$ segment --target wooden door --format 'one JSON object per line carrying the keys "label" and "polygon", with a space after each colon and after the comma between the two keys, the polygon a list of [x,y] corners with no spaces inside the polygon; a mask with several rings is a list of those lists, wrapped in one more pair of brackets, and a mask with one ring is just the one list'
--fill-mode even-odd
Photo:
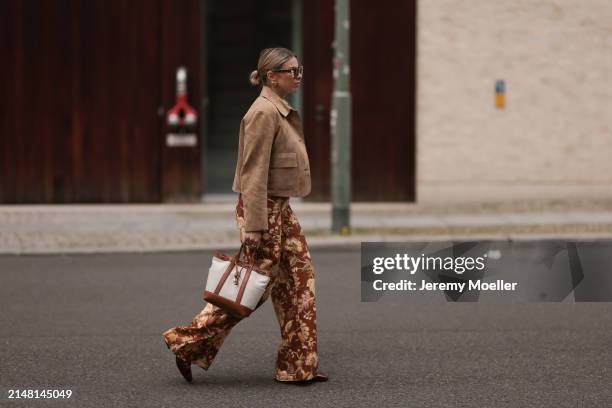
{"label": "wooden door", "polygon": [[[415,130],[416,0],[389,0],[375,4],[354,1],[350,3],[351,39],[352,147],[352,201],[415,201]],[[334,0],[312,0],[304,3],[304,63],[305,67],[304,92],[304,123],[313,179],[312,200],[328,200],[330,188],[330,143],[329,114],[331,106],[333,41],[334,31]]]}
{"label": "wooden door", "polygon": [[330,124],[331,98],[333,85],[332,78],[332,60],[334,52],[332,46],[334,35],[334,25],[335,17],[333,0],[312,0],[303,3],[303,63],[304,67],[303,86],[303,114],[304,134],[309,156],[312,181],[312,191],[307,199],[315,201],[325,201],[330,199]]}
{"label": "wooden door", "polygon": [[[190,64],[193,82],[190,87],[192,100],[198,100],[198,65],[189,54],[199,49],[183,52],[181,47],[193,46],[192,38],[198,38],[197,23],[185,17],[185,9],[196,12],[197,1],[133,0],[129,1],[79,0],[30,2],[7,0],[0,2],[0,34],[5,45],[0,51],[2,80],[0,86],[0,203],[151,202],[171,199],[177,190],[197,196],[200,186],[192,181],[199,176],[199,165],[194,173],[188,170],[197,159],[188,158],[180,176],[176,176],[176,161],[186,159],[168,154],[164,144],[164,107],[168,107],[174,97],[173,74],[169,73],[179,62]],[[191,183],[166,191],[163,186],[178,179]],[[185,33],[188,41],[184,42],[176,38]]]}
{"label": "wooden door", "polygon": [[[197,0],[162,0],[160,6],[160,49],[161,73],[159,84],[161,91],[160,111],[166,112],[176,103],[176,75],[178,67],[185,67],[187,71],[187,88],[188,102],[197,112],[201,112],[200,106],[201,96],[201,63],[200,56],[202,51],[200,39],[201,21],[201,7],[204,7],[204,2]],[[161,179],[160,184],[162,202],[187,202],[200,201],[202,190],[202,136],[199,131],[202,119],[201,114],[195,126],[178,128],[168,125],[164,115],[161,122],[162,133],[160,139],[161,161],[159,170]],[[177,146],[169,143],[168,134],[188,133],[195,137],[195,143]]]}

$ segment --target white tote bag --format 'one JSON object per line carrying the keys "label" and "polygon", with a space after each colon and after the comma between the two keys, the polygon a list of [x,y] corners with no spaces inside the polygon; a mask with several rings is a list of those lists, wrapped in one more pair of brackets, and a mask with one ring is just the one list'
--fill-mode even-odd
{"label": "white tote bag", "polygon": [[243,318],[248,317],[258,304],[270,281],[270,277],[264,272],[256,270],[253,262],[249,264],[240,260],[240,256],[244,248],[243,244],[237,254],[231,258],[218,253],[213,256],[211,266],[209,270],[203,299],[223,309],[234,316]]}

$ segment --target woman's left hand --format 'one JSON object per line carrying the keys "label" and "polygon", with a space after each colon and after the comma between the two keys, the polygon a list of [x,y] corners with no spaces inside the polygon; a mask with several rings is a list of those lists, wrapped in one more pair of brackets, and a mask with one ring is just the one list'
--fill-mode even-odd
{"label": "woman's left hand", "polygon": [[251,232],[245,232],[243,238],[244,238],[243,242],[251,241],[257,244],[261,240],[262,236],[262,232],[258,231],[253,231]]}

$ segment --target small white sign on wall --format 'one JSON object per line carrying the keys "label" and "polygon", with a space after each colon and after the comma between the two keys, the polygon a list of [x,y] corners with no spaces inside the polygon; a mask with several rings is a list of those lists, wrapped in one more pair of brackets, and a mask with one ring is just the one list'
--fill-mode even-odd
{"label": "small white sign on wall", "polygon": [[166,135],[166,145],[169,147],[192,147],[197,145],[197,134],[193,133],[170,133]]}

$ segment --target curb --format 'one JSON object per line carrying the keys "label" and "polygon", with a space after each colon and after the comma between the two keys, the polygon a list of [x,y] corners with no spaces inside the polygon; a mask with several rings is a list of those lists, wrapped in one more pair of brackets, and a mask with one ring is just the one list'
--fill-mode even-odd
{"label": "curb", "polygon": [[[359,249],[362,242],[430,242],[453,241],[525,241],[552,240],[587,241],[612,239],[612,232],[590,233],[548,233],[526,234],[517,233],[471,234],[382,234],[357,235],[342,237],[338,236],[316,237],[308,238],[308,232],[306,232],[309,248],[319,250],[354,250]],[[0,248],[0,255],[14,255],[18,256],[33,255],[81,255],[141,253],[139,254],[209,251],[233,251],[238,247],[238,243],[228,242],[221,242],[217,244],[204,243],[168,244],[156,246],[148,246],[128,245],[101,247],[39,248],[31,248],[19,251],[7,251]]]}

